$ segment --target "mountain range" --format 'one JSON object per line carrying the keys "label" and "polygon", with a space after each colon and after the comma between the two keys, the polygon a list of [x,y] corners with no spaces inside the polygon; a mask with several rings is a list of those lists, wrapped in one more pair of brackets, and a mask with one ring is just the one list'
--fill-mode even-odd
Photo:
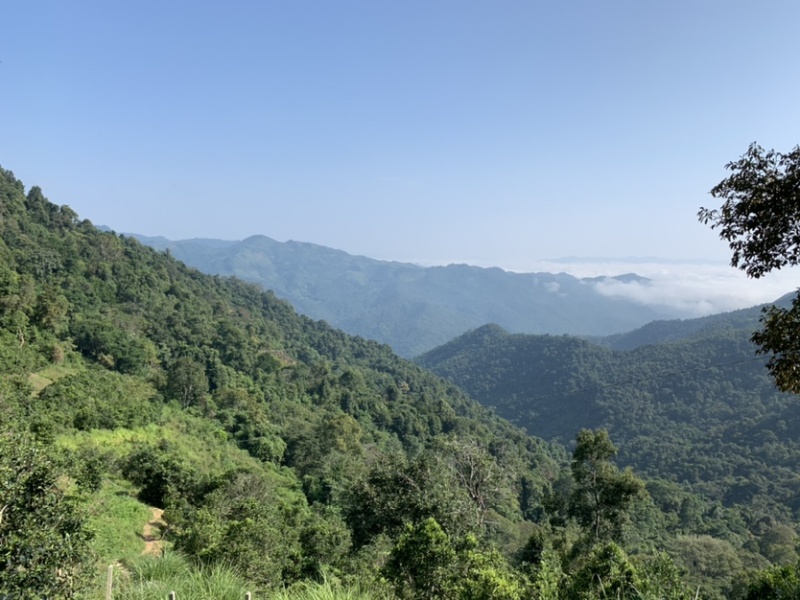
{"label": "mountain range", "polygon": [[[388,346],[334,329],[328,323],[297,314],[289,303],[240,279],[204,274],[131,238],[104,232],[0,169],[0,482],[1,596],[66,598],[96,587],[95,574],[113,563],[131,565],[117,598],[136,597],[140,589],[174,590],[171,570],[204,582],[229,567],[241,588],[265,593],[333,575],[352,586],[370,585],[370,597],[432,597],[426,580],[415,583],[420,593],[407,593],[408,573],[430,573],[458,599],[544,597],[536,591],[550,585],[550,598],[607,597],[607,583],[627,585],[626,597],[661,598],[723,598],[746,568],[793,563],[797,558],[799,415],[793,396],[777,394],[747,338],[759,315],[756,309],[704,320],[651,323],[637,331],[589,340],[566,335],[510,334],[497,325],[483,326],[425,354],[419,361],[451,381],[397,356]],[[153,508],[164,508],[166,555],[148,558],[156,568],[149,574],[137,568],[143,529]],[[505,273],[458,266],[425,271],[452,274],[452,285],[463,285],[464,276]],[[646,482],[614,465],[615,449],[606,431],[610,429],[623,461],[649,476]],[[300,280],[313,283],[315,247]],[[554,442],[533,437],[501,418],[501,414]],[[592,281],[564,280],[563,284],[591,287]],[[590,523],[609,520],[603,531]]]}
{"label": "mountain range", "polygon": [[[486,407],[538,437],[568,446],[581,429],[607,429],[621,445],[620,460],[651,477],[685,486],[724,505],[757,505],[767,514],[800,510],[800,487],[795,480],[793,464],[800,461],[800,446],[791,435],[800,423],[793,396],[777,392],[749,337],[757,327],[762,306],[692,319],[665,318],[658,310],[618,297],[608,298],[597,289],[610,278],[576,278],[563,273],[515,273],[463,265],[432,267],[370,259],[312,244],[276,241],[259,235],[240,242],[216,240],[170,240],[135,237],[208,273],[231,274],[267,287],[311,317],[325,320],[352,333],[383,341],[409,356],[426,349],[416,362],[459,386]],[[648,280],[630,272],[613,279],[647,286]],[[453,332],[466,329],[465,333],[452,339]],[[786,304],[791,294],[777,301]]]}
{"label": "mountain range", "polygon": [[631,330],[654,320],[688,316],[677,308],[647,306],[626,298],[603,295],[600,290],[601,284],[611,279],[626,283],[636,282],[646,284],[648,280],[631,273],[615,277],[577,278],[564,273],[518,273],[461,264],[427,267],[406,263],[375,260],[318,245],[291,241],[279,242],[264,236],[254,236],[241,241],[202,239],[171,241],[165,238],[129,234],[146,245],[169,253],[176,258],[206,273],[233,276],[257,284],[289,302],[302,314],[325,321],[349,333],[389,344],[401,356],[412,357],[440,345],[469,330],[487,323],[496,323],[512,332],[602,336]]}
{"label": "mountain range", "polygon": [[[421,356],[417,362],[461,387],[471,396],[537,437],[568,444],[581,428],[605,428],[621,444],[620,461],[651,477],[684,484],[726,505],[747,504],[757,511],[790,510],[795,518],[800,514],[800,486],[795,470],[800,461],[800,444],[795,433],[800,429],[800,408],[794,395],[778,392],[749,336],[758,328],[761,306],[697,319],[658,321],[628,333],[590,341],[570,336],[511,334],[496,325],[483,326]],[[777,302],[786,305],[789,295]]]}

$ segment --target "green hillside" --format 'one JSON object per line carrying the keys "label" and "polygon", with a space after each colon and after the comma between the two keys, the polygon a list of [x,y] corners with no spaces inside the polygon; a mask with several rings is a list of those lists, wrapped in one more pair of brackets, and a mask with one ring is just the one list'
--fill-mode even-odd
{"label": "green hillside", "polygon": [[388,346],[344,334],[322,322],[299,316],[286,302],[236,279],[204,275],[133,239],[101,231],[66,207],[51,204],[36,186],[28,190],[8,171],[0,170],[0,598],[102,598],[107,565],[114,565],[114,599],[156,599],[175,589],[183,599],[242,598],[244,589],[266,598],[450,598],[459,600],[545,598],[695,598],[698,585],[707,599],[747,590],[746,569],[788,564],[795,559],[792,528],[776,516],[757,532],[735,511],[665,482],[641,482],[632,471],[620,471],[613,461],[616,451],[605,430],[580,432],[571,462],[564,447],[530,437],[437,376],[395,355]]}
{"label": "green hillside", "polygon": [[[751,332],[760,327],[759,320],[762,314],[763,305],[694,319],[658,321],[654,321],[634,330],[627,332],[593,339],[599,344],[618,350],[632,350],[641,346],[669,342],[674,342],[707,335],[714,335],[714,330],[719,329],[736,330],[740,332]],[[782,307],[789,307],[795,294],[790,292],[777,300],[772,304]]]}
{"label": "green hillside", "polygon": [[[511,335],[496,326],[482,327],[422,356],[419,362],[462,387],[472,396],[532,434],[568,444],[580,428],[606,428],[620,445],[620,461],[649,476],[683,484],[728,507],[746,506],[754,531],[763,516],[795,522],[800,512],[800,484],[796,470],[800,460],[800,444],[796,436],[800,423],[800,405],[793,395],[778,392],[749,338],[758,323],[758,308],[694,321],[656,323],[630,335],[608,339],[610,345],[635,346],[633,350],[616,350],[573,337]],[[678,341],[639,345],[643,340],[674,339]]]}
{"label": "green hillside", "polygon": [[[139,487],[142,501],[166,509],[179,547],[212,563],[215,556],[238,563],[260,586],[288,582],[316,573],[336,544],[355,550],[397,530],[409,516],[438,516],[438,521],[491,538],[494,534],[477,525],[486,510],[512,546],[525,511],[560,468],[547,446],[503,422],[445,382],[394,355],[387,346],[343,334],[324,323],[299,316],[287,303],[237,280],[203,275],[131,239],[102,232],[67,208],[49,203],[37,187],[28,191],[6,170],[0,179],[0,250],[2,389],[3,436],[27,429],[35,441],[71,451],[66,468],[80,485],[87,470],[94,474],[91,486],[126,480]],[[454,488],[454,462],[459,452],[474,452],[496,468],[508,485],[503,494],[474,508],[465,491]],[[252,519],[273,524],[261,533],[278,544],[255,566],[247,558],[256,548],[219,548],[218,536],[228,535],[247,498],[262,498]],[[388,490],[382,500],[391,504],[391,520],[364,495],[376,473],[413,470],[430,461],[435,446],[437,464],[409,479],[416,493],[397,491],[402,506],[392,506]],[[206,531],[196,532],[195,524],[211,518]]]}

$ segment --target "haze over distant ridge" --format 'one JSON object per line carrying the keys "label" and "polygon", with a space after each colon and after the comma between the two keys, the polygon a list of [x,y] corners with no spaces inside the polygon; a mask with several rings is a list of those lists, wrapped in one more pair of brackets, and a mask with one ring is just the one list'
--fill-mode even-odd
{"label": "haze over distant ridge", "polygon": [[391,344],[401,355],[412,356],[445,342],[470,329],[493,321],[515,332],[597,336],[625,332],[655,320],[701,316],[773,301],[791,289],[778,277],[770,285],[753,285],[740,273],[721,264],[687,263],[656,259],[605,259],[583,262],[572,259],[528,262],[530,269],[522,271],[452,262],[424,266],[418,263],[378,260],[311,243],[291,241],[281,242],[259,234],[240,241],[201,239],[171,241],[163,237],[148,237],[131,234],[150,246],[168,251],[186,263],[208,273],[235,276],[259,284],[291,302],[299,311],[355,334]]}
{"label": "haze over distant ridge", "polygon": [[[485,268],[498,267],[512,273],[564,273],[579,278],[605,277],[610,279],[598,284],[598,292],[604,295],[624,297],[634,302],[648,306],[660,306],[679,311],[684,317],[697,317],[749,307],[773,301],[783,295],[796,290],[800,284],[800,272],[794,268],[776,271],[758,280],[750,279],[741,271],[730,266],[725,260],[688,259],[648,256],[600,257],[582,256],[567,256],[547,259],[524,259],[500,265],[459,259],[441,259],[407,260],[407,262],[424,266],[443,266],[449,264],[469,264]],[[621,281],[618,276],[631,272],[648,280],[647,282]]]}

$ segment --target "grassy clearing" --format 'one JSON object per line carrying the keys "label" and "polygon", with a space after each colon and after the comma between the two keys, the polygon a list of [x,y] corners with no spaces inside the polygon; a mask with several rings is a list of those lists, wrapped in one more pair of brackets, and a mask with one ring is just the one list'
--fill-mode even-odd
{"label": "grassy clearing", "polygon": [[82,447],[93,447],[109,453],[116,458],[123,456],[128,453],[133,446],[138,443],[156,443],[168,435],[163,427],[155,424],[151,424],[144,427],[132,429],[122,428],[112,429],[94,429],[90,431],[71,432],[63,434],[57,437],[55,443],[58,448],[68,450],[75,450]]}
{"label": "grassy clearing", "polygon": [[179,600],[243,600],[246,591],[252,588],[232,570],[222,566],[216,566],[212,568],[196,568],[188,560],[178,553],[168,553],[161,557],[142,556],[125,563],[128,574],[116,578],[114,596],[115,600],[165,600],[172,590]]}
{"label": "grassy clearing", "polygon": [[288,589],[266,596],[269,600],[376,600],[385,596],[376,595],[356,586],[346,587],[325,581],[321,583],[303,583],[295,585]]}
{"label": "grassy clearing", "polygon": [[113,598],[117,600],[166,600],[170,592],[175,591],[177,600],[244,600],[246,591],[251,591],[253,600],[377,600],[385,596],[369,593],[357,587],[346,587],[328,582],[316,583],[301,583],[282,591],[260,592],[232,569],[223,566],[197,567],[178,552],[168,552],[163,557],[141,556],[126,562],[124,571],[119,570],[115,578]]}
{"label": "grassy clearing", "polygon": [[[105,589],[107,569],[110,564],[120,565],[119,562],[133,560],[141,554],[145,546],[142,534],[145,525],[151,517],[151,509],[135,498],[135,488],[126,482],[115,480],[107,480],[99,491],[89,497],[86,506],[88,513],[87,526],[94,534],[93,547],[97,555],[96,569],[93,588],[97,593],[90,598],[101,599],[105,597],[101,590]],[[120,566],[116,568],[115,578],[119,578],[121,571]]]}
{"label": "grassy clearing", "polygon": [[133,559],[141,554],[144,548],[142,533],[144,526],[152,516],[150,508],[136,499],[134,486],[121,481],[107,481],[103,486],[91,499],[88,505],[89,514],[88,525],[95,535],[93,546],[104,569],[108,564],[123,560]]}
{"label": "grassy clearing", "polygon": [[157,444],[163,440],[168,440],[174,452],[200,473],[217,473],[244,468],[251,468],[261,465],[261,468],[271,468],[253,458],[244,450],[230,446],[228,434],[217,424],[200,416],[191,414],[169,405],[164,405],[159,422],[136,428],[96,429],[88,431],[64,433],[56,438],[56,447],[66,450],[76,450],[82,447],[93,447],[117,459],[124,457],[138,444]]}
{"label": "grassy clearing", "polygon": [[43,369],[28,376],[28,380],[32,390],[32,395],[36,395],[53,382],[67,375],[75,373],[79,370],[74,367],[62,365],[49,365]]}

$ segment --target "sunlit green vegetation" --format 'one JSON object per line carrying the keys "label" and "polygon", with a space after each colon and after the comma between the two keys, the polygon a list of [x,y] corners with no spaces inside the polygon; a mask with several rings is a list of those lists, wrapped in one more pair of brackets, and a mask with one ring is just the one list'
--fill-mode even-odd
{"label": "sunlit green vegetation", "polygon": [[[578,434],[572,459],[564,446],[528,436],[445,381],[392,353],[390,349],[300,316],[272,295],[236,280],[202,275],[134,240],[99,231],[68,208],[49,203],[38,188],[27,190],[8,171],[0,171],[0,598],[100,598],[107,564],[116,563],[115,598],[160,598],[174,589],[180,598],[241,598],[247,589],[262,598],[446,598],[456,600],[546,598],[690,598],[714,598],[747,593],[756,585],[790,585],[791,571],[746,571],[793,562],[793,520],[765,514],[764,531],[755,536],[740,513],[666,480],[646,480],[615,465],[615,445],[604,430]],[[163,509],[163,542],[155,556],[141,557],[143,532],[152,508]]]}

